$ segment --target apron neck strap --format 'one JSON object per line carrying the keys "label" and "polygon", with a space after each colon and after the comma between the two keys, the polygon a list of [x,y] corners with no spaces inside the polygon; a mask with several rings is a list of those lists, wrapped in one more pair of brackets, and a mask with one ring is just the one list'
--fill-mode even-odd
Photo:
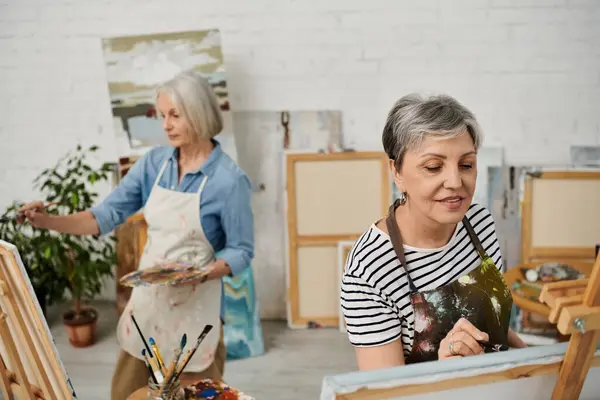
{"label": "apron neck strap", "polygon": [[404,268],[407,278],[410,290],[413,293],[417,292],[417,289],[412,280],[409,274],[402,241],[400,233],[395,215],[395,209],[399,206],[399,201],[397,200],[390,206],[388,216],[386,219],[386,224],[391,241],[397,257],[400,262],[401,267]]}
{"label": "apron neck strap", "polygon": [[208,176],[206,175],[205,175],[202,180],[200,185],[199,186],[199,190],[198,188],[197,194],[200,195],[204,188],[207,181]]}
{"label": "apron neck strap", "polygon": [[485,259],[487,255],[481,243],[469,221],[466,215],[463,219],[463,224],[465,227],[470,237],[471,241],[474,245],[481,259]]}
{"label": "apron neck strap", "polygon": [[166,168],[167,164],[169,161],[169,159],[168,159],[164,161],[158,174],[153,185],[153,187],[157,186]]}
{"label": "apron neck strap", "polygon": [[[405,271],[411,292],[418,292],[409,274],[402,241],[395,214],[395,209],[399,206],[399,202],[397,199],[389,208],[389,212],[386,220],[386,224],[393,247],[402,267]],[[473,243],[481,259],[488,257],[481,243],[467,217],[465,216],[462,221],[467,231],[472,243]]]}

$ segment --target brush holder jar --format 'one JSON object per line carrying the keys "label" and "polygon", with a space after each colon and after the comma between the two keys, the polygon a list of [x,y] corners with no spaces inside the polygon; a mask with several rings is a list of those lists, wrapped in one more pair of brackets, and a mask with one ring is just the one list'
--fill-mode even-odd
{"label": "brush holder jar", "polygon": [[185,393],[184,389],[181,385],[179,380],[173,382],[165,388],[162,388],[163,384],[156,384],[151,377],[148,384],[148,391],[146,399],[149,400],[185,400]]}

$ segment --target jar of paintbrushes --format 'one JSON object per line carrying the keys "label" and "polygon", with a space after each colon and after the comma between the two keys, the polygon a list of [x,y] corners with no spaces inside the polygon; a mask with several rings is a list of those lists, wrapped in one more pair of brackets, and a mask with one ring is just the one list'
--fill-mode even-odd
{"label": "jar of paintbrushes", "polygon": [[147,400],[185,400],[185,389],[181,387],[180,376],[202,342],[212,329],[213,325],[206,325],[192,346],[184,356],[183,354],[187,341],[187,336],[184,332],[178,348],[174,349],[172,358],[170,363],[166,363],[163,359],[157,343],[150,336],[148,344],[135,318],[132,313],[131,318],[139,334],[144,347],[142,350],[142,355],[149,373]]}

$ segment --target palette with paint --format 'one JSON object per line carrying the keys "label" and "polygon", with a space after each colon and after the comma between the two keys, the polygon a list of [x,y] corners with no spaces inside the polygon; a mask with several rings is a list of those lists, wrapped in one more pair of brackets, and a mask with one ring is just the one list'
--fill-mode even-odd
{"label": "palette with paint", "polygon": [[197,283],[203,282],[207,277],[207,269],[198,267],[193,264],[172,262],[173,263],[163,263],[129,273],[121,278],[120,282],[123,286],[130,287],[160,285],[179,285],[192,282]]}
{"label": "palette with paint", "polygon": [[216,381],[209,379],[203,379],[185,388],[186,399],[191,399],[200,400],[204,399],[209,400],[255,400],[254,398],[222,382]]}

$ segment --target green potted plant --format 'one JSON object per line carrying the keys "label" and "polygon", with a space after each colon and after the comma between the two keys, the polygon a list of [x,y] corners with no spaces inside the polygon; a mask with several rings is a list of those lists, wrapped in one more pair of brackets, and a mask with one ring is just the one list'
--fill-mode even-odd
{"label": "green potted plant", "polygon": [[67,282],[65,274],[60,270],[56,268],[52,261],[52,250],[47,243],[48,232],[41,230],[34,230],[31,226],[23,224],[17,224],[14,218],[16,211],[24,204],[14,201],[5,211],[2,217],[6,217],[6,222],[0,222],[0,239],[13,244],[19,249],[20,255],[29,278],[36,294],[37,299],[45,316],[48,307],[63,300]]}
{"label": "green potted plant", "polygon": [[[115,241],[113,236],[104,237],[63,234],[47,231],[43,241],[42,248],[48,255],[54,268],[61,271],[66,281],[66,287],[71,296],[72,307],[63,314],[63,321],[71,344],[76,347],[87,347],[95,342],[98,313],[93,307],[84,305],[84,300],[91,300],[100,293],[105,278],[113,276],[113,268],[116,263]],[[54,168],[45,169],[34,181],[34,186],[44,194],[46,203],[56,203],[56,206],[49,208],[46,212],[57,214],[71,214],[90,209],[99,194],[91,188],[98,182],[107,181],[112,168],[108,163],[96,168],[92,167],[87,160],[88,154],[98,151],[95,145],[84,151],[81,146],[77,146],[76,151],[67,153]]]}

